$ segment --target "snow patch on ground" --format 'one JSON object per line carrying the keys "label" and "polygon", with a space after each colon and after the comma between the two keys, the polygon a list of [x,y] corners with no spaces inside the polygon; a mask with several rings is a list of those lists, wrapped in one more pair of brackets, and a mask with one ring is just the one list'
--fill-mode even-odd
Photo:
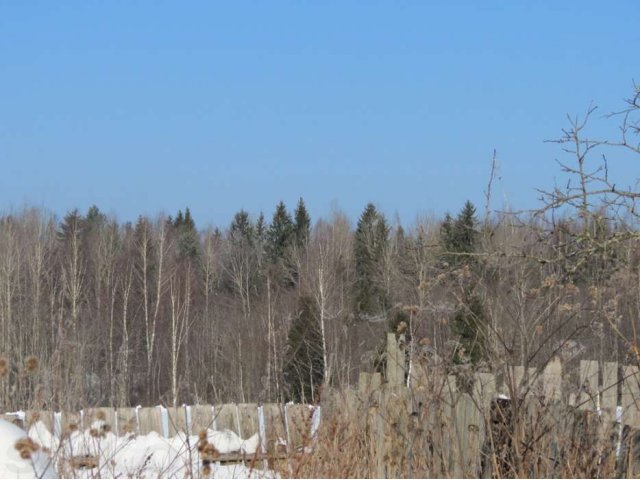
{"label": "snow patch on ground", "polygon": [[[31,459],[23,459],[15,445],[18,440],[27,438],[27,433],[11,423],[0,420],[0,478],[59,478],[112,478],[202,478],[202,467],[198,450],[198,436],[181,433],[167,439],[155,432],[144,435],[127,434],[118,436],[110,432],[102,420],[94,421],[89,429],[73,431],[62,441],[50,432],[42,422],[38,421],[31,426],[28,435],[38,447],[31,455]],[[207,430],[207,440],[221,453],[241,452],[249,455],[254,454],[260,446],[259,434],[243,439],[234,432],[227,430],[218,431]],[[275,472],[251,469],[241,464],[229,465],[211,464],[209,478],[277,478]],[[97,466],[87,467],[77,462],[97,460]]]}
{"label": "snow patch on ground", "polygon": [[45,478],[58,478],[48,455],[39,447],[34,452],[34,448],[30,446],[36,444],[29,444],[27,434],[17,426],[4,420],[0,420],[0,478],[18,478],[22,479]]}

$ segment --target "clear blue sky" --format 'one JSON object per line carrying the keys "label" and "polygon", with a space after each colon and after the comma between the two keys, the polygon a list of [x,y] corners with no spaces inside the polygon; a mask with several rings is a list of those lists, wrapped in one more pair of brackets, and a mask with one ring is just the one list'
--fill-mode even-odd
{"label": "clear blue sky", "polygon": [[[457,211],[468,197],[481,207],[493,149],[498,151],[501,181],[496,184],[494,206],[535,207],[535,187],[551,187],[558,172],[554,159],[562,156],[559,149],[542,141],[559,135],[567,113],[580,113],[594,100],[605,112],[619,107],[632,90],[632,80],[640,81],[640,1],[605,1],[246,2],[240,1],[40,1],[0,0],[0,210],[6,212],[26,204],[44,207],[60,214],[74,207],[86,210],[92,203],[123,220],[134,220],[139,213],[174,212],[189,205],[197,223],[225,226],[240,207],[270,217],[279,199],[291,206],[303,195],[314,218],[327,214],[335,203],[354,220],[370,200],[391,217],[397,213],[406,225],[418,214]],[[612,166],[623,176],[638,178],[638,163]]]}

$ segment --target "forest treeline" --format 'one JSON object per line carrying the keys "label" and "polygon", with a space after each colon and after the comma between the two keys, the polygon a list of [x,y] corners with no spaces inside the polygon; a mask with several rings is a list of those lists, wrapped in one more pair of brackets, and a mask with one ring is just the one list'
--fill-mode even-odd
{"label": "forest treeline", "polygon": [[539,366],[556,354],[568,361],[582,357],[637,361],[637,335],[640,306],[640,269],[635,190],[619,190],[600,170],[603,149],[639,152],[629,138],[637,133],[632,122],[638,110],[638,92],[627,105],[621,142],[584,140],[582,134],[587,120],[574,122],[558,142],[569,148],[574,163],[560,164],[566,174],[577,179],[563,190],[542,191],[541,208],[531,212],[479,212],[469,201],[442,219],[426,218],[407,226],[392,223],[371,203],[354,223],[338,210],[321,219],[311,219],[302,198],[294,207],[279,203],[268,217],[239,210],[225,228],[199,228],[188,208],[171,216],[141,216],[134,222],[120,222],[94,207],[85,212],[70,211],[61,219],[36,207],[0,215],[0,404],[4,410],[35,408],[76,408],[97,405],[121,406],[230,401],[318,400],[324,388],[352,385],[360,371],[382,369],[384,332],[403,333],[412,361],[444,361],[458,374],[506,363]]}

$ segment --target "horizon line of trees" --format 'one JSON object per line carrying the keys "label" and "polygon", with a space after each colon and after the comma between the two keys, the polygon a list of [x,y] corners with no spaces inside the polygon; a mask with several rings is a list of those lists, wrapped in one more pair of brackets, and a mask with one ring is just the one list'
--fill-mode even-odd
{"label": "horizon line of trees", "polygon": [[[83,215],[73,209],[59,222],[36,208],[0,218],[0,391],[3,408],[69,408],[87,405],[120,405],[220,401],[317,401],[324,386],[344,386],[353,383],[360,369],[379,368],[379,349],[385,331],[403,331],[415,347],[452,360],[453,365],[466,366],[489,360],[489,345],[497,343],[498,320],[490,314],[504,281],[492,266],[507,242],[522,253],[534,245],[535,222],[530,225],[523,239],[513,218],[497,217],[480,226],[473,203],[467,201],[455,218],[447,214],[441,221],[417,223],[408,233],[400,224],[392,228],[373,204],[367,204],[354,230],[345,216],[336,211],[330,220],[319,219],[314,226],[301,198],[292,215],[280,201],[269,224],[261,213],[254,221],[244,209],[237,212],[228,228],[199,231],[188,207],[174,216],[140,217],[137,222],[120,224],[93,206]],[[600,269],[573,270],[571,258],[562,265],[552,263],[525,273],[522,281],[589,286]],[[561,220],[553,238],[581,231],[578,219]],[[37,372],[20,364],[27,358],[37,359]],[[522,255],[516,263],[531,264],[533,256]]]}

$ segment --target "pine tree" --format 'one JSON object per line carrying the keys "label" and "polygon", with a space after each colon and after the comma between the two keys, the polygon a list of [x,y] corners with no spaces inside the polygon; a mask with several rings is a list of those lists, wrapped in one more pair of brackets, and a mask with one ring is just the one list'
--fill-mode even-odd
{"label": "pine tree", "polygon": [[286,207],[282,201],[277,206],[271,223],[267,232],[266,252],[268,257],[271,262],[276,263],[284,258],[289,247],[292,243],[294,235],[294,225],[290,215],[287,211]]}
{"label": "pine tree", "polygon": [[284,380],[288,387],[290,399],[296,402],[312,402],[318,397],[318,390],[323,381],[324,365],[322,351],[322,340],[319,322],[319,313],[315,301],[310,296],[301,296],[298,301],[298,313],[294,319],[288,334],[286,361],[284,368]]}
{"label": "pine tree", "polygon": [[359,316],[376,315],[386,311],[389,303],[381,283],[382,262],[388,245],[389,228],[383,215],[379,214],[373,204],[369,203],[360,217],[354,237],[355,272],[356,274],[354,295],[356,304],[355,309]]}
{"label": "pine tree", "polygon": [[294,214],[295,220],[295,237],[296,245],[301,246],[299,247],[306,245],[310,235],[311,224],[311,220],[306,208],[305,204],[302,198],[300,198]]}

